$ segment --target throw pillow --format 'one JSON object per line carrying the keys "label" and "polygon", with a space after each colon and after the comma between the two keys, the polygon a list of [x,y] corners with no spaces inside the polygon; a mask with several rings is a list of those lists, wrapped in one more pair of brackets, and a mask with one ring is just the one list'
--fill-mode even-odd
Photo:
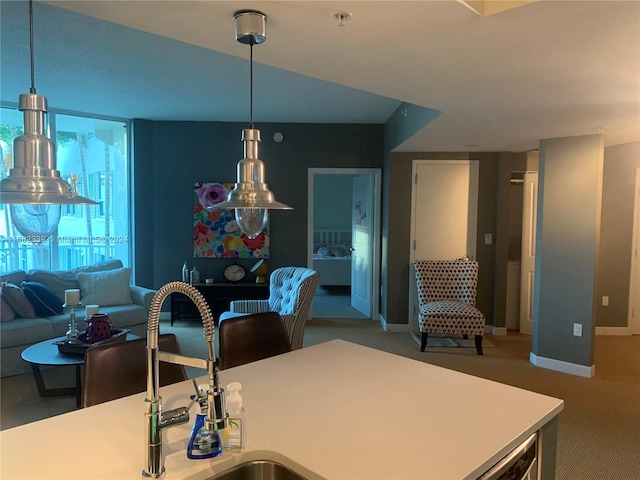
{"label": "throw pillow", "polygon": [[[79,267],[74,269],[66,270],[60,270],[56,271],[35,269],[29,271],[28,279],[23,280],[38,282],[45,285],[55,293],[59,298],[64,299],[66,289],[78,289],[79,285],[76,277],[78,273],[87,273],[101,271],[112,270],[123,267],[122,262],[117,259],[97,263],[92,265]],[[20,284],[20,282],[11,282],[13,283]]]}
{"label": "throw pillow", "polygon": [[127,267],[113,270],[88,273],[78,273],[76,276],[80,286],[81,296],[81,301],[83,305],[94,304],[102,306],[133,304],[130,289],[131,269]]}
{"label": "throw pillow", "polygon": [[4,298],[0,297],[0,322],[9,322],[15,319],[15,312],[7,303]]}
{"label": "throw pillow", "polygon": [[2,284],[2,289],[1,296],[6,302],[15,312],[17,316],[27,318],[36,318],[35,309],[19,286],[6,282]]}
{"label": "throw pillow", "polygon": [[47,316],[61,314],[63,311],[63,301],[50,289],[44,285],[38,282],[32,282],[26,281],[21,284],[22,289],[28,299],[33,306],[37,316]]}

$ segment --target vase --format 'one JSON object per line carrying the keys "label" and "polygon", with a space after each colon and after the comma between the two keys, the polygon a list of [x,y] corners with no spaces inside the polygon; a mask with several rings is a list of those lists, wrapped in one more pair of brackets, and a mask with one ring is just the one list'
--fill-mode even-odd
{"label": "vase", "polygon": [[85,320],[87,323],[86,331],[87,343],[95,343],[99,341],[105,340],[111,337],[111,323],[107,314],[96,313],[92,315],[88,320]]}

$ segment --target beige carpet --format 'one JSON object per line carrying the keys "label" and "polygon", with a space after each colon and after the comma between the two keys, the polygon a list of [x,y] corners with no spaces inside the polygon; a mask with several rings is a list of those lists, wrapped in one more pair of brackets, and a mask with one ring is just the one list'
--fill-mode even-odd
{"label": "beige carpet", "polygon": [[[416,342],[408,333],[385,333],[378,323],[370,320],[340,319],[315,319],[310,321],[305,332],[305,346],[339,338],[410,358],[563,399],[566,407],[559,417],[557,476],[558,480],[625,480],[640,479],[640,336],[617,337],[607,336],[596,336],[595,351],[596,376],[589,379],[535,367],[528,361],[531,337],[510,333],[507,337],[485,336],[484,356],[477,356],[474,348],[432,347],[422,354]],[[8,428],[74,410],[75,404],[73,397],[39,398],[31,374],[1,379],[1,429]],[[176,332],[183,351],[186,355],[203,355],[205,351],[201,327],[195,322],[181,321],[171,328],[168,322],[161,322],[161,332]],[[46,380],[52,385],[69,385],[73,379],[73,369],[57,368],[44,371]],[[495,404],[482,406],[477,414],[500,416],[500,400],[496,399]],[[194,371],[192,375],[201,375],[202,371]]]}

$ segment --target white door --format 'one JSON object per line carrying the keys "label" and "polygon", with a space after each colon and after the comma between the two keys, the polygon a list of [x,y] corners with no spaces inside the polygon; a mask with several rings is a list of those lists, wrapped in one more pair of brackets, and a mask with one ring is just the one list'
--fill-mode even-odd
{"label": "white door", "polygon": [[[478,161],[447,160],[443,161],[429,160],[417,160],[413,162],[413,181],[412,208],[410,264],[417,260],[451,260],[465,256],[474,259],[476,252],[478,177]],[[409,269],[410,279],[410,331],[418,333],[417,312],[417,298],[413,268]]]}
{"label": "white door", "polygon": [[522,249],[521,256],[520,308],[520,332],[528,335],[532,335],[535,267],[536,235],[537,204],[538,188],[538,172],[528,172],[524,174],[523,193]]}
{"label": "white door", "polygon": [[372,307],[372,270],[373,222],[373,215],[374,177],[370,175],[361,175],[353,178],[352,197],[352,244],[353,248],[351,270],[351,306],[367,317],[371,317]]}

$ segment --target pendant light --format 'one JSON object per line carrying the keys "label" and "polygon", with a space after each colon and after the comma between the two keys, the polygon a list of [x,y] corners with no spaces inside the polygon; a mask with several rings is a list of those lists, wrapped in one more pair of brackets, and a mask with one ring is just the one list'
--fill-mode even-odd
{"label": "pendant light", "polygon": [[23,134],[15,138],[13,144],[13,165],[8,176],[0,181],[0,203],[10,204],[11,219],[17,230],[24,236],[35,243],[41,243],[57,228],[61,213],[61,204],[95,204],[99,203],[79,195],[67,182],[60,178],[60,173],[56,168],[56,154],[54,142],[44,135],[45,123],[45,114],[48,110],[47,98],[36,93],[34,75],[33,1],[29,0],[29,7],[31,85],[29,94],[20,94],[18,107],[24,114],[24,125]]}
{"label": "pendant light", "polygon": [[292,207],[276,201],[273,194],[268,188],[264,180],[264,164],[258,157],[258,144],[260,140],[260,131],[254,128],[253,119],[253,45],[263,43],[266,39],[266,15],[261,12],[253,10],[241,10],[234,13],[235,34],[237,42],[250,45],[250,128],[242,131],[242,139],[244,146],[244,158],[237,163],[237,182],[225,201],[209,207],[210,210],[221,208],[235,210],[235,217],[239,227],[247,237],[252,239],[258,236],[265,227],[268,221],[268,211],[272,209],[291,210]]}

